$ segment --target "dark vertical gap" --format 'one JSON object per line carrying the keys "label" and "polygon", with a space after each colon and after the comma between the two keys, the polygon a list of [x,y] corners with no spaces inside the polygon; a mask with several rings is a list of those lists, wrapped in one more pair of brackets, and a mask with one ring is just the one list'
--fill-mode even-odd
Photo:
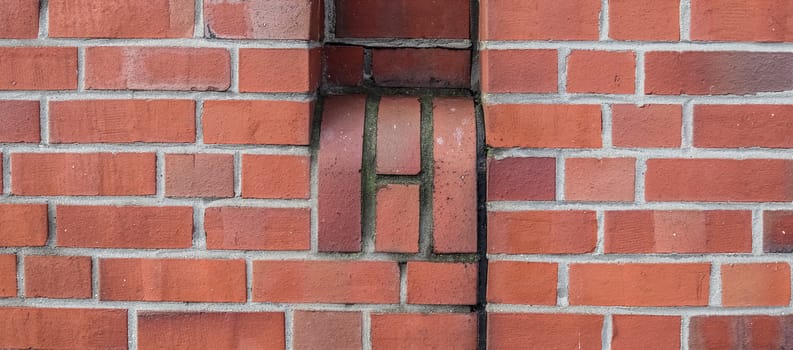
{"label": "dark vertical gap", "polygon": [[420,98],[421,108],[420,130],[421,164],[421,174],[422,184],[420,190],[420,216],[419,255],[428,258],[431,256],[433,248],[433,198],[434,184],[433,179],[434,175],[433,122],[433,100],[431,96],[423,96]]}
{"label": "dark vertical gap", "polygon": [[363,139],[362,166],[361,170],[362,188],[361,196],[362,202],[361,211],[361,227],[362,231],[361,244],[361,252],[370,252],[374,251],[376,204],[377,181],[376,168],[376,147],[377,125],[377,116],[379,108],[380,96],[369,94],[366,99]]}

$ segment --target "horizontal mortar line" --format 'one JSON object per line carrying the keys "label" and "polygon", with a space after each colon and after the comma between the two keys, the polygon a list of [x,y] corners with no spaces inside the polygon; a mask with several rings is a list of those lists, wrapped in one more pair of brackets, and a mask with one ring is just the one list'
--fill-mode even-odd
{"label": "horizontal mortar line", "polygon": [[237,152],[254,155],[289,155],[310,156],[309,146],[278,145],[212,144],[138,143],[89,143],[83,144],[69,143],[57,144],[53,143],[47,144],[22,144],[0,143],[5,152],[14,153],[92,153],[103,152],[126,153],[152,153],[161,151],[168,154],[175,153],[180,153],[231,154]]}
{"label": "horizontal mortar line", "polygon": [[262,302],[242,303],[180,302],[113,301],[97,300],[75,300],[34,298],[20,299],[0,299],[0,307],[28,307],[61,308],[112,309],[136,309],[140,312],[275,312],[282,312],[286,310],[305,311],[364,311],[390,313],[470,313],[470,306],[462,305],[376,304],[315,303],[266,303]]}
{"label": "horizontal mortar line", "polygon": [[320,42],[305,40],[252,40],[248,39],[234,40],[205,39],[195,38],[171,39],[105,39],[83,38],[47,38],[45,39],[0,39],[0,47],[95,47],[120,46],[149,47],[173,47],[196,48],[271,48],[278,49],[301,48],[318,48],[322,46]]}
{"label": "horizontal mortar line", "polygon": [[619,148],[605,149],[575,149],[571,148],[563,149],[539,148],[534,149],[526,148],[498,148],[490,150],[491,156],[497,159],[502,159],[512,157],[557,157],[574,158],[578,157],[611,158],[629,157],[647,159],[645,160],[664,158],[693,159],[731,159],[735,160],[758,159],[793,159],[793,152],[789,149],[761,149],[757,148],[747,149],[738,148],[724,149],[710,149],[698,148],[686,149],[674,148],[664,149],[660,148],[644,149],[623,149]]}
{"label": "horizontal mortar line", "polygon": [[272,199],[226,198],[213,199],[207,198],[178,198],[174,197],[158,198],[154,196],[144,197],[92,196],[28,196],[11,195],[7,196],[0,196],[0,204],[42,204],[49,203],[54,205],[119,206],[185,206],[204,205],[208,207],[233,206],[271,208],[312,208],[310,200],[304,199]]}
{"label": "horizontal mortar line", "polygon": [[651,42],[631,41],[629,42],[608,40],[610,41],[484,41],[480,42],[480,50],[529,49],[554,49],[565,48],[587,50],[616,50],[639,51],[734,51],[757,52],[793,52],[793,44],[787,43],[762,43],[740,42]]}
{"label": "horizontal mortar line", "polygon": [[55,253],[61,256],[90,256],[102,259],[126,258],[135,259],[223,259],[230,260],[250,258],[254,261],[322,261],[367,262],[391,262],[395,263],[407,261],[450,262],[472,262],[475,257],[473,254],[463,255],[468,261],[461,261],[460,255],[437,255],[426,257],[420,254],[364,253],[314,253],[307,251],[224,250],[207,250],[191,248],[187,249],[147,249],[137,248],[133,249],[89,248],[49,247],[10,247],[0,248],[0,254],[43,255],[50,255]]}
{"label": "horizontal mortar line", "polygon": [[586,210],[593,211],[597,210],[610,211],[641,210],[742,210],[746,211],[755,210],[793,210],[793,203],[789,202],[770,203],[768,202],[743,202],[739,203],[735,202],[649,202],[645,203],[623,202],[564,202],[558,201],[528,202],[506,201],[494,202],[492,201],[487,203],[488,212],[501,212],[535,210]]}
{"label": "horizontal mortar line", "polygon": [[754,95],[614,95],[592,94],[569,94],[561,95],[554,93],[545,94],[499,93],[484,94],[483,99],[486,105],[511,104],[632,104],[638,105],[657,104],[681,104],[689,102],[693,104],[726,104],[730,105],[737,104],[745,105],[760,104],[793,104],[793,91],[761,93]]}
{"label": "horizontal mortar line", "polygon": [[174,99],[233,100],[292,101],[301,102],[312,101],[316,99],[316,93],[261,93],[247,92],[239,93],[227,91],[192,91],[128,90],[92,90],[88,91],[66,90],[16,90],[14,91],[0,91],[0,99],[31,100],[43,98],[47,98],[51,101],[74,100],[109,99],[151,99],[155,100]]}
{"label": "horizontal mortar line", "polygon": [[755,307],[727,308],[708,306],[683,306],[653,307],[641,306],[637,307],[621,306],[589,306],[581,305],[559,306],[541,306],[489,303],[487,309],[490,314],[509,313],[525,313],[538,314],[542,313],[563,314],[584,314],[605,315],[610,314],[617,315],[621,314],[636,315],[640,314],[655,315],[686,316],[713,315],[725,316],[754,315],[758,314],[776,316],[788,315],[793,314],[793,310],[790,306],[778,307]]}
{"label": "horizontal mortar line", "polygon": [[553,263],[579,263],[622,264],[627,263],[635,264],[684,263],[694,263],[709,264],[714,262],[721,264],[760,263],[775,263],[780,262],[791,263],[790,254],[782,253],[767,253],[763,255],[754,255],[751,252],[736,254],[724,253],[720,254],[712,253],[668,254],[564,254],[488,254],[489,262],[500,261]]}
{"label": "horizontal mortar line", "polygon": [[471,49],[471,41],[468,39],[428,39],[386,38],[339,38],[337,37],[326,41],[326,44],[340,44],[362,46],[377,48],[438,48],[461,49]]}

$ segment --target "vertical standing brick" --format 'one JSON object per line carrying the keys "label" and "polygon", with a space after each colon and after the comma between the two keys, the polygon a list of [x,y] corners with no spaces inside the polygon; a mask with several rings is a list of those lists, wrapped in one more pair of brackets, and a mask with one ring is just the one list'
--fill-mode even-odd
{"label": "vertical standing brick", "polygon": [[77,88],[77,49],[72,47],[1,47],[0,52],[0,59],[3,63],[0,67],[0,90],[73,90]]}
{"label": "vertical standing brick", "polygon": [[518,211],[514,212],[488,212],[488,252],[496,254],[500,253],[509,254],[575,254],[588,253],[594,251],[597,241],[597,219],[594,211]]}
{"label": "vertical standing brick", "polygon": [[85,76],[87,89],[117,90],[121,89],[140,90],[189,90],[224,91],[230,88],[231,64],[228,50],[220,48],[147,47],[91,47],[86,49],[86,69]]}
{"label": "vertical standing brick", "polygon": [[371,319],[372,349],[475,349],[477,344],[477,319],[475,314],[449,313],[436,313],[432,314],[372,314]]}
{"label": "vertical standing brick", "polygon": [[693,142],[695,147],[712,148],[732,148],[755,147],[782,148],[793,148],[793,105],[698,105],[694,106]]}
{"label": "vertical standing brick", "polygon": [[105,143],[162,142],[195,142],[195,102],[190,100],[76,100],[72,101],[51,101],[49,107],[50,143]]}
{"label": "vertical standing brick", "polygon": [[39,0],[8,0],[3,3],[3,7],[0,11],[0,39],[30,39],[38,37],[39,23]]}
{"label": "vertical standing brick", "polygon": [[557,264],[547,263],[503,261],[491,261],[488,264],[487,298],[489,303],[512,304],[545,305],[557,305],[557,284],[558,268]]}
{"label": "vertical standing brick", "polygon": [[237,39],[284,39],[301,40],[318,39],[323,28],[322,23],[322,0],[278,1],[260,0],[237,2],[232,2],[224,0],[206,0],[204,4],[204,12],[206,31],[206,36],[212,38]]}
{"label": "vertical standing brick", "polygon": [[635,86],[636,60],[635,53],[627,51],[623,52],[595,51],[573,50],[568,59],[568,74],[567,91],[577,93],[631,94],[635,92]]}
{"label": "vertical standing brick", "polygon": [[612,142],[614,146],[628,148],[672,148],[681,146],[682,124],[682,105],[646,105],[642,106],[628,105],[612,105]]}
{"label": "vertical standing brick", "polygon": [[470,88],[470,50],[454,50],[438,48],[399,48],[397,49],[374,49],[372,55],[372,77],[377,85],[389,87],[416,87],[439,88]]}
{"label": "vertical standing brick", "polygon": [[72,299],[83,299],[90,298],[92,294],[92,263],[90,257],[72,256],[25,256],[25,297],[61,298]]}
{"label": "vertical standing brick", "polygon": [[434,172],[433,209],[433,227],[434,249],[437,253],[475,252],[477,244],[477,183],[476,160],[476,127],[473,101],[466,99],[439,98],[434,100],[433,117],[434,124],[433,137]]}
{"label": "vertical standing brick", "polygon": [[630,350],[643,348],[652,343],[653,349],[664,350],[680,350],[680,338],[681,318],[678,316],[657,316],[635,315],[613,315],[612,335],[612,350]]}
{"label": "vertical standing brick", "polygon": [[487,176],[487,196],[489,201],[551,201],[555,199],[556,181],[556,158],[510,158],[500,159],[489,158]]}
{"label": "vertical standing brick", "polygon": [[494,313],[489,313],[487,330],[488,350],[514,350],[525,349],[528,343],[537,349],[600,349],[602,342],[601,338],[603,319],[603,315],[563,314],[546,314],[526,313],[522,314]]}
{"label": "vertical standing brick", "polygon": [[206,208],[205,215],[206,244],[208,249],[268,250],[308,250],[310,246],[310,208],[252,208],[230,207]]}
{"label": "vertical standing brick", "polygon": [[535,0],[481,0],[480,5],[480,37],[486,41],[495,40],[598,40],[600,2],[588,0],[561,0],[557,1]]}
{"label": "vertical standing brick", "polygon": [[363,137],[363,128],[365,112],[365,96],[339,96],[326,99],[324,108],[318,155],[319,169],[318,222],[318,243],[320,251],[359,251],[361,247],[361,179]]}
{"label": "vertical standing brick", "polygon": [[336,36],[342,38],[420,38],[443,39],[469,39],[469,20],[470,2],[463,0],[426,1],[422,0],[400,0],[395,2],[391,0],[335,0],[336,14]]}
{"label": "vertical standing brick", "polygon": [[715,2],[703,0],[693,0],[691,4],[691,40],[714,41],[789,42],[793,41],[793,23],[789,20],[793,14],[791,3],[785,0],[756,0],[752,1],[726,0]]}
{"label": "vertical standing brick", "polygon": [[0,102],[0,125],[4,125],[0,132],[0,143],[12,143],[21,142],[38,143],[40,140],[40,127],[39,116],[40,110],[39,101],[25,101],[5,100]]}
{"label": "vertical standing brick", "polygon": [[121,309],[116,309],[32,308],[0,308],[0,338],[0,347],[16,349],[124,349],[128,347],[127,310]]}
{"label": "vertical standing brick", "polygon": [[329,85],[344,86],[358,86],[363,84],[364,76],[364,48],[357,46],[342,46],[326,45],[324,48],[326,76],[325,80]]}
{"label": "vertical standing brick", "polygon": [[308,311],[296,311],[294,315],[293,328],[293,345],[295,350],[347,349],[352,350],[362,350],[362,320],[360,312],[330,312]]}
{"label": "vertical standing brick", "polygon": [[49,4],[49,35],[53,37],[110,38],[180,38],[193,37],[195,3],[191,0],[143,1],[52,0]]}
{"label": "vertical standing brick", "polygon": [[793,341],[790,337],[790,331],[793,326],[793,319],[790,315],[782,316],[747,315],[736,315],[734,316],[698,316],[692,317],[690,322],[689,349],[717,350],[724,349],[785,349],[793,347]]}
{"label": "vertical standing brick", "polygon": [[0,247],[44,246],[48,237],[48,208],[46,204],[0,204]]}
{"label": "vertical standing brick", "polygon": [[436,304],[471,305],[476,304],[477,290],[477,265],[470,263],[447,263],[425,262],[408,262],[407,267],[408,283],[407,290],[407,299],[410,304]]}
{"label": "vertical standing brick", "polygon": [[227,154],[169,154],[165,156],[166,178],[166,195],[170,197],[234,197],[234,160],[233,155]]}
{"label": "vertical standing brick", "polygon": [[421,142],[420,137],[421,107],[417,98],[413,97],[383,97],[380,103],[377,118],[377,145],[376,166],[378,174],[415,175],[421,171]]}
{"label": "vertical standing brick", "polygon": [[558,91],[558,50],[484,50],[480,52],[481,70],[481,84],[482,92],[489,93],[550,93]]}
{"label": "vertical standing brick", "polygon": [[764,242],[763,246],[766,253],[788,253],[793,252],[793,211],[764,211],[763,216]]}
{"label": "vertical standing brick", "polygon": [[383,252],[408,253],[417,253],[419,248],[419,218],[420,212],[419,185],[407,185],[391,184],[380,188],[377,193],[376,206],[376,223],[375,246],[376,251]]}
{"label": "vertical standing brick", "polygon": [[0,254],[0,298],[15,297],[17,296],[17,256],[13,254]]}
{"label": "vertical standing brick", "polygon": [[284,92],[303,93],[312,92],[318,87],[321,73],[321,57],[319,49],[266,49],[244,48],[239,50],[239,91],[244,92]]}
{"label": "vertical standing brick", "polygon": [[488,145],[495,147],[552,148],[601,148],[601,108],[597,105],[556,105],[534,104],[505,104],[503,105],[490,105],[485,107],[485,127],[487,131],[486,136]]}
{"label": "vertical standing brick", "polygon": [[253,100],[210,100],[204,102],[203,108],[202,121],[204,142],[211,144],[249,144],[308,145],[310,140],[310,127],[314,105],[310,102]]}
{"label": "vertical standing brick", "polygon": [[247,198],[305,199],[310,197],[310,158],[306,156],[276,155],[263,155],[243,154],[242,159],[242,197]]}
{"label": "vertical standing brick", "polygon": [[196,313],[160,312],[147,312],[138,314],[138,349],[144,350],[151,349],[247,349],[283,349],[285,345],[285,337],[284,314],[280,312],[250,312],[240,313],[226,312]]}
{"label": "vertical standing brick", "polygon": [[565,161],[565,199],[572,201],[625,201],[629,202],[634,200],[635,176],[635,159],[629,158],[596,159],[580,158],[572,158]]}
{"label": "vertical standing brick", "polygon": [[768,263],[764,264],[726,264],[721,266],[722,288],[722,305],[730,307],[771,306],[789,306],[791,298],[791,281],[790,266],[786,263]]}
{"label": "vertical standing brick", "polygon": [[633,0],[609,0],[609,37],[614,39],[621,40],[666,41],[678,41],[680,37],[680,4],[675,1]]}
{"label": "vertical standing brick", "polygon": [[12,182],[12,193],[20,195],[63,195],[86,196],[94,195],[109,196],[155,195],[155,155],[151,153],[16,153],[11,156],[12,169],[11,174]]}

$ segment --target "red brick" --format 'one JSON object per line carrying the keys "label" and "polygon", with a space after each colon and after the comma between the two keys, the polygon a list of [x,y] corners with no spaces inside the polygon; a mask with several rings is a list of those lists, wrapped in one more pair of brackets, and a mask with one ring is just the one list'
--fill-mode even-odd
{"label": "red brick", "polygon": [[372,76],[376,85],[388,87],[415,87],[438,88],[470,88],[470,50],[455,50],[435,48],[400,48],[398,49],[374,49],[372,55]]}
{"label": "red brick", "polygon": [[786,253],[793,252],[793,211],[764,211],[763,216],[764,242],[764,252],[769,253]]}
{"label": "red brick", "polygon": [[90,47],[86,49],[85,66],[86,89],[115,90],[123,89],[136,90],[178,90],[223,91],[229,89],[231,72],[230,54],[226,49],[220,48],[149,47]]}
{"label": "red brick", "polygon": [[40,108],[39,101],[28,101],[4,100],[0,102],[0,125],[4,125],[0,132],[0,143],[15,143],[19,142],[36,143],[40,142]]}
{"label": "red brick", "polygon": [[250,250],[310,250],[310,226],[311,222],[310,209],[306,208],[253,208],[231,207],[215,207],[205,209],[205,226],[207,245],[207,249]]}
{"label": "red brick", "polygon": [[476,159],[476,125],[473,101],[468,99],[438,98],[433,101],[434,126],[433,133],[434,176],[433,199],[433,226],[434,252],[441,253],[475,252],[477,248],[477,182]]}
{"label": "red brick", "polygon": [[57,244],[61,247],[119,248],[136,249],[153,249],[188,248],[192,247],[193,221],[193,209],[189,207],[99,206],[84,206],[58,205],[56,209],[57,223]]}
{"label": "red brick", "polygon": [[482,40],[598,40],[600,2],[588,0],[560,0],[556,1],[536,0],[481,0],[480,5],[480,36]]}
{"label": "red brick", "polygon": [[364,96],[336,96],[325,99],[318,154],[319,172],[318,217],[318,245],[320,251],[339,251],[356,252],[361,250],[361,173],[363,138],[362,140],[366,101]]}
{"label": "red brick", "polygon": [[284,92],[305,93],[314,91],[318,87],[321,73],[321,55],[319,49],[262,49],[244,48],[239,50],[239,91],[244,92]]}
{"label": "red brick", "polygon": [[340,86],[359,86],[363,84],[364,64],[364,48],[357,46],[346,46],[324,45],[325,65],[325,79],[328,84]]}
{"label": "red brick", "polygon": [[765,263],[761,264],[723,264],[721,268],[722,290],[722,305],[728,307],[771,306],[789,306],[791,299],[791,281],[790,266],[786,263]]}
{"label": "red brick", "polygon": [[92,283],[91,278],[92,266],[91,257],[75,256],[25,256],[25,297],[36,297],[52,298],[85,299],[92,297]]}
{"label": "red brick", "polygon": [[708,305],[710,264],[616,264],[593,263],[589,264],[570,264],[569,269],[569,301],[571,305],[626,306],[704,306]]}
{"label": "red brick", "polygon": [[4,330],[0,335],[0,348],[26,349],[30,348],[43,349],[127,349],[127,310],[121,309],[89,309],[23,308],[0,308],[0,329]]}
{"label": "red brick", "polygon": [[0,52],[0,59],[3,63],[0,67],[0,90],[73,90],[77,88],[77,49],[72,47],[1,47]]}
{"label": "red brick", "polygon": [[442,39],[469,39],[470,7],[470,2],[466,0],[448,0],[436,1],[414,0],[335,0],[336,14],[336,23],[335,32],[337,37],[346,38],[419,38]]}
{"label": "red brick", "polygon": [[482,93],[556,93],[558,89],[558,50],[484,50],[480,52]]}
{"label": "red brick", "polygon": [[426,262],[407,262],[407,299],[409,304],[471,305],[476,304],[477,290],[477,265],[470,263],[448,263]]}
{"label": "red brick", "polygon": [[280,312],[254,312],[236,313],[232,312],[192,313],[166,312],[147,312],[138,314],[138,349],[161,349],[165,348],[174,349],[234,349],[252,348],[261,349],[283,349],[285,345],[285,329],[284,314]]}
{"label": "red brick", "polygon": [[510,254],[573,254],[588,253],[594,251],[597,241],[597,219],[594,211],[524,211],[520,212],[488,212],[488,252],[495,254],[501,253]]}
{"label": "red brick", "polygon": [[677,95],[681,94],[696,95],[747,95],[760,93],[785,91],[793,89],[793,78],[788,69],[793,65],[793,53],[753,52],[734,52],[722,51],[720,52],[648,52],[645,56],[645,93],[657,95]]}
{"label": "red brick", "polygon": [[399,269],[396,262],[386,261],[315,261],[297,260],[295,261],[254,261],[253,266],[253,300],[259,302],[288,303],[340,303],[349,304],[358,303],[363,304],[367,303],[380,304],[399,302]]}
{"label": "red brick", "polygon": [[168,197],[234,197],[234,157],[230,154],[166,154],[165,158],[166,176],[165,192]]}
{"label": "red brick", "polygon": [[392,184],[381,187],[377,192],[376,207],[376,221],[375,250],[379,252],[412,253],[417,253],[419,248],[420,200],[419,185],[409,185]]}
{"label": "red brick", "polygon": [[602,159],[586,158],[572,158],[565,161],[565,199],[571,201],[617,201],[630,202],[634,200],[635,178],[635,158],[606,158]]}
{"label": "red brick", "polygon": [[488,158],[487,182],[488,200],[493,201],[551,201],[555,200],[556,180],[556,158],[508,158],[502,159]]}
{"label": "red brick", "polygon": [[107,301],[162,301],[185,302],[244,302],[246,298],[246,266],[244,260],[172,259],[101,259],[99,263],[100,293],[100,300]]}
{"label": "red brick", "polygon": [[308,199],[310,195],[310,158],[306,156],[278,155],[266,155],[244,154],[242,158],[242,197],[248,198]]}
{"label": "red brick", "polygon": [[613,315],[612,345],[611,349],[616,350],[631,350],[645,348],[651,343],[653,349],[662,350],[680,350],[681,317],[677,316],[622,315]]}
{"label": "red brick", "polygon": [[294,315],[293,346],[295,350],[310,350],[339,349],[362,350],[362,321],[360,312],[324,312],[296,311]]}
{"label": "red brick", "polygon": [[449,313],[436,313],[432,314],[375,314],[371,315],[372,348],[378,349],[475,349],[477,345],[477,319],[475,314]]}
{"label": "red brick", "polygon": [[756,147],[781,148],[793,148],[793,105],[695,105],[694,110],[694,145],[698,147],[729,148]]}
{"label": "red brick", "polygon": [[3,8],[0,12],[0,38],[5,39],[32,39],[38,37],[39,25],[39,0],[6,0],[3,4]]}
{"label": "red brick", "polygon": [[245,144],[308,145],[310,140],[310,125],[314,106],[313,102],[249,100],[216,100],[214,101],[205,101],[203,107],[202,121],[204,142],[211,144]]}
{"label": "red brick", "polygon": [[793,42],[793,23],[789,19],[793,14],[793,4],[785,0],[755,0],[751,1],[729,0],[716,2],[701,0],[693,0],[691,4],[691,39],[706,41],[742,41],[765,42]]}
{"label": "red brick", "polygon": [[45,245],[48,237],[48,210],[46,204],[0,204],[0,246],[7,247],[40,246]]}
{"label": "red brick", "polygon": [[545,305],[556,305],[557,299],[557,278],[558,268],[556,263],[517,262],[509,261],[491,261],[488,266],[487,298],[489,303],[510,304]]}
{"label": "red brick", "polygon": [[527,344],[537,349],[600,349],[602,344],[601,337],[603,316],[599,315],[567,314],[531,314],[489,313],[487,331],[488,349],[497,350],[525,349]]}
{"label": "red brick", "polygon": [[232,2],[223,0],[206,0],[204,4],[204,17],[206,29],[206,36],[213,38],[236,39],[284,39],[301,40],[318,39],[323,28],[321,19],[322,13],[322,1],[312,0],[284,1],[253,0],[255,1]]}
{"label": "red brick", "polygon": [[52,101],[49,105],[50,143],[122,143],[145,142],[195,142],[195,102],[191,100],[74,100],[70,101]]}
{"label": "red brick", "polygon": [[747,202],[759,201],[776,202],[788,202],[793,200],[793,162],[782,160],[750,159],[746,160],[723,159],[649,159],[647,164],[645,197],[649,201],[724,201]]}
{"label": "red brick", "polygon": [[11,155],[12,169],[11,173],[13,194],[30,196],[63,195],[83,196],[87,195],[110,196],[155,195],[155,155],[151,153],[17,153]]}
{"label": "red brick", "polygon": [[632,211],[609,211],[605,213],[605,253],[641,254],[669,253],[752,253],[752,216],[750,211],[663,211],[636,210]]}
{"label": "red brick", "polygon": [[597,105],[550,105],[540,104],[516,105],[490,105],[485,107],[485,127],[488,146],[497,147],[554,148],[601,148],[601,108]]}
{"label": "red brick", "polygon": [[376,166],[378,174],[415,175],[421,171],[421,142],[420,137],[421,107],[417,97],[383,97],[379,105],[377,120],[377,149]]}
{"label": "red brick", "polygon": [[664,41],[678,41],[680,37],[680,4],[675,1],[635,0],[609,0],[609,37],[614,39],[621,40]]}
{"label": "red brick", "polygon": [[633,51],[595,51],[573,50],[568,58],[568,73],[567,91],[575,93],[631,94],[635,92],[636,57]]}
{"label": "red brick", "polygon": [[51,0],[49,4],[49,35],[53,37],[114,38],[187,38],[193,36],[195,3],[191,0],[163,0],[149,1],[143,0],[121,1],[71,0]]}
{"label": "red brick", "polygon": [[15,297],[17,296],[17,290],[18,286],[17,279],[17,256],[13,254],[0,254],[0,298]]}
{"label": "red brick", "polygon": [[793,341],[788,334],[793,326],[793,317],[789,316],[740,315],[736,316],[695,316],[690,319],[689,349],[706,350],[737,349],[785,349],[793,346]]}
{"label": "red brick", "polygon": [[614,146],[626,148],[675,148],[681,146],[682,122],[682,105],[646,105],[642,106],[630,105],[612,105],[612,142]]}

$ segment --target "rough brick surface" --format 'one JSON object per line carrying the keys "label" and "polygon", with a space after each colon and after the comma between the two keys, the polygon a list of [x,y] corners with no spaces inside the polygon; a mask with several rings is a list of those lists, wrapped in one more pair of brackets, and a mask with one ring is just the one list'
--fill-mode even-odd
{"label": "rough brick surface", "polygon": [[234,193],[234,157],[230,154],[169,154],[165,156],[166,180],[166,195],[170,197],[232,197]]}
{"label": "rough brick surface", "polygon": [[12,254],[2,254],[0,257],[0,298],[5,298],[17,296],[18,292],[17,290],[18,286],[17,275],[17,256]]}
{"label": "rough brick surface", "polygon": [[376,203],[376,231],[375,246],[377,251],[384,252],[407,253],[417,253],[419,249],[420,210],[419,185],[405,185],[391,184],[378,189]]}
{"label": "rough brick surface", "polygon": [[309,185],[310,161],[308,157],[304,156],[274,155],[263,155],[245,154],[242,158],[242,196],[246,198],[270,198],[289,199],[293,198],[300,199],[309,197]]}
{"label": "rough brick surface", "polygon": [[545,1],[541,0],[482,0],[480,4],[480,37],[484,40],[596,40],[598,35],[600,3],[596,1],[576,0]]}
{"label": "rough brick surface", "polygon": [[225,349],[246,348],[273,349],[284,348],[285,341],[284,334],[284,314],[279,312],[255,312],[235,313],[231,312],[211,313],[146,312],[138,314],[138,349],[160,349],[165,347],[172,349]]}
{"label": "rough brick surface", "polygon": [[406,49],[374,49],[372,55],[372,78],[377,85],[389,87],[415,87],[438,88],[466,88],[470,86],[470,52],[463,50],[435,49]]}
{"label": "rough brick surface", "polygon": [[318,39],[322,30],[322,26],[319,20],[323,10],[321,6],[323,2],[318,0],[278,1],[259,0],[242,2],[219,0],[207,0],[204,4],[205,36],[229,39]]}
{"label": "rough brick surface", "polygon": [[296,93],[303,93],[310,92],[316,89],[319,83],[321,71],[320,63],[321,57],[319,49],[261,49],[245,48],[239,50],[239,90],[243,92]]}
{"label": "rough brick surface", "polygon": [[204,142],[212,144],[266,144],[307,145],[309,141],[311,116],[313,112],[313,104],[304,102],[282,101],[253,101],[231,100],[219,100],[215,101],[205,101],[203,107],[202,122]]}
{"label": "rough brick surface", "polygon": [[691,16],[692,20],[691,33],[692,40],[713,41],[739,41],[762,42],[793,42],[793,23],[789,19],[793,12],[793,6],[786,0],[762,0],[748,1],[732,0],[716,2],[701,0],[691,1]]}
{"label": "rough brick surface", "polygon": [[680,37],[680,3],[673,1],[635,0],[609,0],[609,37],[618,40],[670,41],[677,41]]}
{"label": "rough brick surface", "polygon": [[710,350],[736,348],[755,349],[782,349],[793,346],[793,342],[789,337],[789,331],[792,320],[790,316],[738,315],[740,316],[700,316],[692,317],[690,324],[689,349],[703,349]]}
{"label": "rough brick surface", "polygon": [[556,193],[556,158],[507,158],[498,160],[491,157],[488,161],[488,200],[495,201],[526,201],[530,200],[539,201],[550,201],[555,199]]}
{"label": "rough brick surface", "polygon": [[537,347],[545,349],[558,348],[571,348],[594,349],[601,347],[601,337],[603,316],[597,315],[565,314],[527,314],[489,313],[487,334],[489,339],[488,348],[492,350],[501,349],[524,349],[527,343]]}
{"label": "rough brick surface", "polygon": [[518,212],[490,212],[488,216],[488,252],[493,253],[526,254],[550,254],[583,253],[592,252],[595,248],[597,237],[597,221],[595,213],[590,211],[522,211]]}
{"label": "rough brick surface", "polygon": [[21,101],[7,100],[5,101],[0,101],[0,125],[4,125],[0,132],[0,142],[9,143],[25,142],[26,143],[36,143],[40,141],[40,125],[39,121],[40,115],[40,106],[38,101]]}
{"label": "rough brick surface", "polygon": [[5,331],[0,333],[0,347],[9,348],[31,348],[64,349],[82,348],[89,349],[122,349],[127,347],[127,311],[118,309],[76,309],[38,308],[18,307],[18,308],[0,308],[0,328]]}
{"label": "rough brick surface", "polygon": [[54,0],[49,3],[49,34],[54,37],[93,38],[178,38],[191,37],[193,33],[195,4],[189,0],[162,0],[150,1],[138,0],[121,2],[104,0]]}
{"label": "rough brick surface", "polygon": [[465,0],[445,0],[435,1],[413,0],[326,0],[334,1],[336,9],[336,22],[335,32],[338,37],[357,38],[426,38],[449,39],[467,39],[469,35],[469,20],[470,2]]}
{"label": "rough brick surface", "polygon": [[476,347],[477,341],[476,331],[477,321],[475,314],[451,314],[437,313],[435,314],[375,314],[371,316],[372,347],[379,349],[438,349],[442,348],[455,349],[472,349]]}
{"label": "rough brick surface", "polygon": [[517,262],[507,261],[493,261],[488,264],[487,298],[489,303],[510,304],[545,305],[555,305],[557,301],[557,284],[558,268],[556,264],[548,263]]}
{"label": "rough brick surface", "polygon": [[214,207],[206,209],[204,218],[208,249],[241,250],[308,250],[310,246],[310,213],[309,209],[274,208]]}
{"label": "rough brick surface", "polygon": [[549,93],[558,91],[558,50],[485,50],[480,53],[482,91],[486,93]]}
{"label": "rough brick surface", "polygon": [[37,37],[39,29],[39,0],[9,0],[3,3],[4,8],[0,12],[0,38],[5,39],[28,39]]}
{"label": "rough brick surface", "polygon": [[450,304],[471,305],[476,303],[477,266],[473,264],[455,263],[409,262],[407,266],[408,282],[407,293],[408,303],[415,304]]}
{"label": "rough brick surface", "polygon": [[299,311],[294,314],[294,339],[293,344],[295,350],[343,349],[358,350],[362,349],[362,315],[358,312],[339,312]]}
{"label": "rough brick surface", "polygon": [[791,288],[790,266],[786,263],[769,263],[767,264],[730,264],[721,266],[722,282],[722,305],[730,307],[761,306],[786,306],[790,304]]}
{"label": "rough brick surface", "polygon": [[413,175],[418,174],[421,169],[421,142],[420,138],[421,116],[421,108],[418,99],[409,97],[382,97],[378,108],[377,125],[377,147],[376,166],[378,174]]}
{"label": "rough brick surface", "polygon": [[601,112],[599,106],[589,105],[562,105],[506,104],[504,105],[489,105],[485,110],[485,127],[488,131],[486,135],[488,145],[495,147],[554,148],[596,148],[601,146]]}
{"label": "rough brick surface", "polygon": [[46,243],[48,236],[48,227],[47,204],[0,204],[0,246],[6,247],[23,246],[42,246]]}
{"label": "rough brick surface", "polygon": [[77,49],[72,47],[1,47],[0,52],[0,60],[4,62],[0,67],[0,91],[5,90],[73,90],[77,88],[77,66],[78,56]]}
{"label": "rough brick surface", "polygon": [[567,75],[568,73],[567,91],[575,93],[597,93],[620,94],[632,94],[635,90],[635,56],[634,52],[616,51],[592,51],[574,50],[567,58],[568,62]]}
{"label": "rough brick surface", "polygon": [[25,265],[25,297],[35,297],[74,299],[85,299],[92,297],[92,265],[91,258],[74,256],[70,257],[52,256],[26,256],[24,261]]}

